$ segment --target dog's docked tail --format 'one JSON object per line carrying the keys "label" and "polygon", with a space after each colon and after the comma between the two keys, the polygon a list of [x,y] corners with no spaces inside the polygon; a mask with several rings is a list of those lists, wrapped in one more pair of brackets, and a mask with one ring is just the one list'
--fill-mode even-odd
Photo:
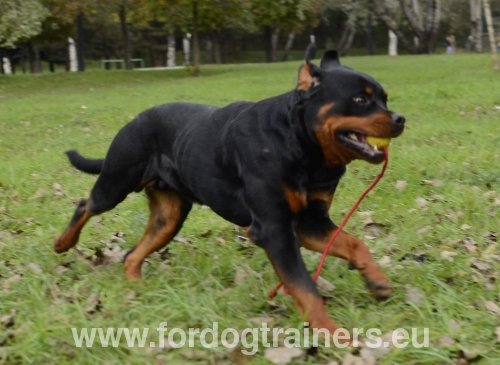
{"label": "dog's docked tail", "polygon": [[75,150],[70,150],[65,152],[68,157],[71,164],[76,168],[81,171],[91,174],[98,174],[101,172],[104,160],[105,159],[92,159],[86,158],[81,155]]}

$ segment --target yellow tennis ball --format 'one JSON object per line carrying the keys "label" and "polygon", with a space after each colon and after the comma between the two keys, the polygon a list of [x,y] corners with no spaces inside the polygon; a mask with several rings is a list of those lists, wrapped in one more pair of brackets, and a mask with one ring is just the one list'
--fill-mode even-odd
{"label": "yellow tennis ball", "polygon": [[367,136],[366,139],[367,143],[378,148],[383,148],[387,147],[390,143],[391,139],[389,138],[382,138],[370,136]]}

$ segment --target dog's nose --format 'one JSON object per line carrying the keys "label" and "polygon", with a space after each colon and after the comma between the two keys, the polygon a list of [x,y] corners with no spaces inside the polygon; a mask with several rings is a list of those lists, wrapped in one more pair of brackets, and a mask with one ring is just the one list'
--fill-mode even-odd
{"label": "dog's nose", "polygon": [[401,127],[404,126],[405,122],[405,117],[401,115],[396,113],[392,113],[391,118],[393,122],[397,125]]}

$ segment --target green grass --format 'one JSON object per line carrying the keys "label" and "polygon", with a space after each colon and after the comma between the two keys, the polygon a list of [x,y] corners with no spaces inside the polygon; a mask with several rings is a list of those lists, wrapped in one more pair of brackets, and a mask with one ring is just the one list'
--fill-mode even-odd
{"label": "green grass", "polygon": [[[169,327],[207,327],[217,320],[220,327],[244,328],[252,326],[250,319],[259,316],[273,316],[273,326],[296,327],[302,322],[290,298],[280,294],[270,306],[265,295],[277,280],[262,250],[238,240],[235,228],[207,209],[195,207],[181,233],[185,239],[171,243],[168,255],[153,254],[143,268],[145,281],[135,285],[124,280],[121,263],[90,261],[97,248],[121,246],[124,250],[134,245],[142,233],[148,211],[143,194],[132,194],[123,204],[89,223],[80,240],[79,248],[61,256],[52,253],[53,239],[66,227],[78,199],[86,196],[95,178],[71,169],[62,152],[73,147],[90,156],[102,157],[117,130],[137,113],[156,104],[181,100],[222,105],[240,99],[257,100],[289,90],[295,85],[297,62],[281,64],[205,67],[201,78],[190,78],[185,71],[64,73],[0,77],[0,318],[0,363],[69,364],[114,364],[175,363],[223,364],[231,362],[230,350],[157,350],[125,347],[81,349],[74,347],[70,327],[152,327],[167,320]],[[500,353],[495,328],[500,325],[500,317],[485,308],[486,301],[499,302],[499,252],[495,237],[498,233],[500,113],[500,74],[491,71],[489,57],[478,55],[451,56],[365,57],[343,59],[345,64],[373,75],[389,91],[391,108],[405,114],[409,123],[404,135],[392,143],[390,165],[385,177],[359,208],[371,212],[374,221],[386,225],[376,239],[366,239],[376,258],[391,257],[386,271],[395,286],[394,296],[386,302],[377,302],[367,293],[357,272],[348,270],[344,262],[329,258],[323,275],[337,287],[328,295],[328,313],[346,327],[379,327],[384,333],[398,328],[429,327],[431,348],[393,350],[378,360],[380,364],[454,364],[462,349],[477,353],[476,364],[500,364]],[[338,222],[380,168],[357,161],[350,166],[337,191],[331,214]],[[325,364],[330,360],[341,360],[348,350],[321,349],[314,355],[294,363]],[[360,237],[366,236],[363,214],[355,214],[347,229]],[[407,304],[405,293],[408,286],[419,288],[425,299],[420,303]],[[318,254],[303,253],[310,270],[316,265]],[[267,364],[262,351],[248,360],[250,364]],[[463,239],[473,238],[477,251],[467,252]],[[116,231],[125,234],[121,244],[108,241]],[[397,179],[408,182],[404,190],[395,189]],[[236,271],[245,273],[243,282],[234,280]],[[420,208],[415,199],[425,198],[428,206]],[[424,263],[413,260],[411,255],[425,255]],[[446,250],[455,253],[451,261],[442,256]],[[91,297],[99,295],[99,306],[92,305]],[[444,344],[445,335],[455,340]],[[15,311],[12,321],[5,317]]]}

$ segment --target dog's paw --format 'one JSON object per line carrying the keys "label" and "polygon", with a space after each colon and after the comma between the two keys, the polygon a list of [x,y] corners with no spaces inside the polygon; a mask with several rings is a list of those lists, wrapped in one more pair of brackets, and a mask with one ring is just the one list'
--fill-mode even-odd
{"label": "dog's paw", "polygon": [[375,297],[380,300],[385,300],[389,298],[392,294],[392,290],[391,286],[387,283],[383,282],[378,282],[367,280],[366,281],[366,286]]}

